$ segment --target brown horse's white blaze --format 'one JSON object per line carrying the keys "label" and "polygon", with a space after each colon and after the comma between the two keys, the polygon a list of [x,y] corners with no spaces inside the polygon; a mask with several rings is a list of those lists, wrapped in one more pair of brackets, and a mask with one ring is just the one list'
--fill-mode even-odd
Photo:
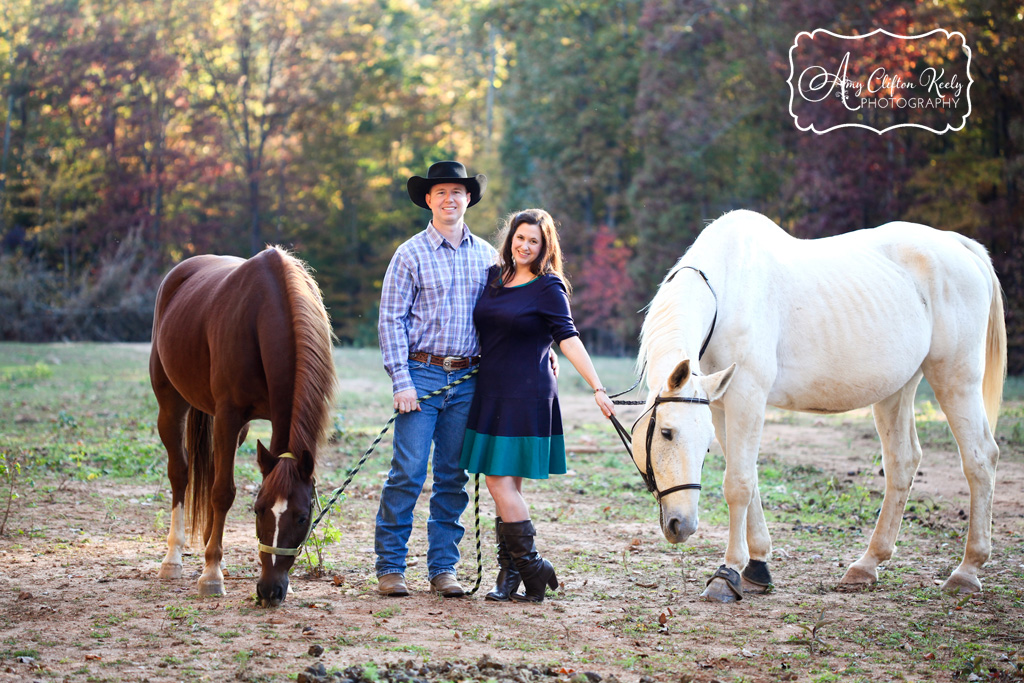
{"label": "brown horse's white blaze", "polygon": [[[160,578],[180,578],[186,518],[191,517],[193,538],[201,534],[205,544],[204,565],[198,584],[199,595],[224,594],[222,566],[224,522],[235,497],[234,457],[252,419],[270,420],[272,433],[268,448],[257,442],[257,457],[264,479],[255,506],[258,538],[261,545],[296,550],[309,532],[316,450],[326,431],[336,383],[330,323],[318,288],[303,263],[274,246],[248,260],[217,256],[197,256],[182,262],[166,276],[157,295],[150,366],[151,381],[159,405],[158,430],[168,454],[168,474],[173,495],[168,550],[160,571]],[[288,574],[295,556],[261,553],[262,569],[256,592],[264,606],[280,604],[288,590]]]}
{"label": "brown horse's white blaze", "polygon": [[[271,509],[275,519],[273,539],[272,546],[278,547],[281,528],[281,516],[288,508],[288,502],[286,498],[280,498]],[[276,564],[276,560],[278,556],[275,554],[271,556],[271,564]]]}
{"label": "brown horse's white blaze", "polygon": [[[763,588],[772,581],[767,567],[771,543],[758,490],[756,465],[766,406],[815,413],[837,413],[871,405],[881,445],[887,488],[866,552],[848,568],[840,584],[858,585],[876,582],[878,565],[892,556],[902,516],[922,454],[914,419],[914,396],[922,378],[928,380],[954,434],[970,490],[970,520],[963,560],[943,585],[946,590],[981,591],[978,572],[990,555],[992,505],[998,449],[994,437],[1006,367],[1006,334],[1001,289],[987,253],[981,245],[960,235],[902,222],[818,240],[797,240],[760,214],[736,210],[709,225],[662,283],[644,322],[638,364],[647,368],[648,406],[660,396],[705,395],[711,404],[660,403],[651,442],[651,473],[662,491],[694,480],[714,433],[725,453],[724,495],[729,508],[729,538],[722,566],[702,593],[706,599],[726,601],[742,598],[741,578]],[[660,498],[662,531],[670,542],[682,542],[697,528],[697,491],[677,491]],[[647,461],[644,438],[650,420],[640,420],[633,432],[633,457],[642,470]]]}

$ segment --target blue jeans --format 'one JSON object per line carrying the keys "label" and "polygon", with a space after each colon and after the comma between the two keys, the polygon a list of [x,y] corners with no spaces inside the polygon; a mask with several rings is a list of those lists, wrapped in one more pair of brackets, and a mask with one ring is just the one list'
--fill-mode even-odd
{"label": "blue jeans", "polygon": [[[433,442],[433,484],[429,502],[427,567],[429,580],[442,573],[453,573],[460,558],[458,547],[465,530],[459,519],[470,499],[464,487],[469,477],[459,465],[465,430],[476,381],[475,377],[420,404],[421,410],[399,415],[395,423],[391,468],[381,494],[375,529],[376,575],[405,572],[408,541],[412,530],[413,512],[424,483]],[[419,397],[452,383],[468,373],[469,369],[447,372],[443,368],[422,363],[410,363],[410,372]]]}

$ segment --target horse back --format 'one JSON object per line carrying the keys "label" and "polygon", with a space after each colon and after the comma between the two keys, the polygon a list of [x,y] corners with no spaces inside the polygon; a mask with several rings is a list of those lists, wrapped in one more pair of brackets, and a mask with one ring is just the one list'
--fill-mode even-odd
{"label": "horse back", "polygon": [[940,365],[976,352],[988,326],[993,283],[982,248],[972,249],[967,238],[921,225],[899,222],[821,239],[803,240],[792,237],[764,216],[747,211],[730,213],[707,228],[684,258],[707,270],[717,288],[720,307],[718,332],[708,352],[722,367],[735,360],[765,393],[769,404],[790,409],[837,412],[874,403],[901,388],[924,364]]}

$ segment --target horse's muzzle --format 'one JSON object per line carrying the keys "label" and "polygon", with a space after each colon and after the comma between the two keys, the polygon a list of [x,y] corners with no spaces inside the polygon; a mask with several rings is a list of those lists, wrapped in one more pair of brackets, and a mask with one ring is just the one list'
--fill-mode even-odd
{"label": "horse's muzzle", "polygon": [[698,528],[698,519],[696,515],[692,516],[688,516],[676,511],[666,511],[662,508],[662,531],[667,541],[674,544],[686,541]]}
{"label": "horse's muzzle", "polygon": [[283,579],[273,580],[269,580],[261,579],[257,584],[257,597],[259,604],[263,607],[275,607],[283,603],[287,595],[288,583],[288,578],[286,574]]}

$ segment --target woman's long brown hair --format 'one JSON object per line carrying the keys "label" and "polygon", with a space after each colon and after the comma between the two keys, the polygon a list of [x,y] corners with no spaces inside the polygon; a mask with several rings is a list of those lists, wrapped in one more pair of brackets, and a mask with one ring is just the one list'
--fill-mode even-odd
{"label": "woman's long brown hair", "polygon": [[526,209],[510,215],[499,236],[502,246],[499,253],[500,277],[494,286],[502,286],[513,278],[516,268],[515,261],[512,255],[512,242],[519,226],[525,224],[537,225],[541,232],[542,240],[540,252],[537,257],[529,266],[534,275],[555,274],[562,280],[567,290],[571,295],[571,286],[564,274],[562,256],[555,224],[550,214],[542,209]]}

